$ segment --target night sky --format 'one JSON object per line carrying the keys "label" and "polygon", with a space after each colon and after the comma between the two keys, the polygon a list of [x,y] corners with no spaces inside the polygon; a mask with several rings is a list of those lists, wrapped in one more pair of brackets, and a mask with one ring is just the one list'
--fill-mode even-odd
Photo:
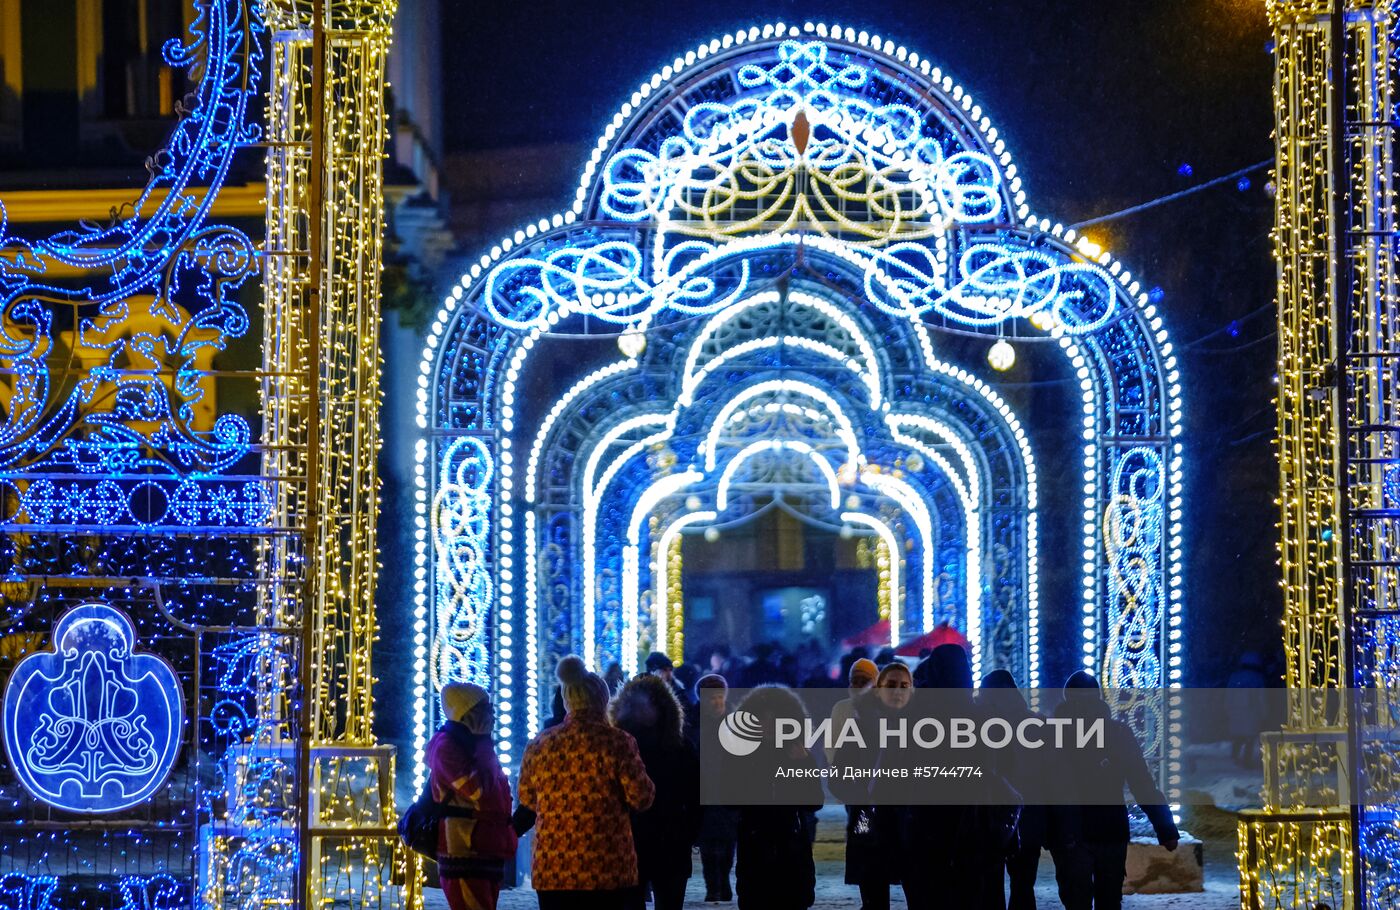
{"label": "night sky", "polygon": [[[444,47],[448,152],[552,142],[592,140],[639,81],[703,40],[766,21],[827,21],[878,33],[928,57],[968,88],[1006,139],[1022,175],[1033,211],[1067,224],[1144,202],[1272,157],[1271,61],[1262,0],[1156,0],[1152,2],[903,2],[815,3],[559,2],[480,3],[446,1]],[[1274,330],[1268,171],[1261,169],[1235,181],[1089,231],[1150,286],[1160,286],[1167,325],[1181,359],[1187,414],[1188,683],[1219,686],[1244,649],[1277,654],[1281,605],[1275,562],[1276,470],[1272,451]],[[1029,361],[1006,376],[1008,394],[1052,385],[1062,379]],[[1054,453],[1053,426],[1023,412],[1040,451]],[[1042,528],[1055,527],[1054,498],[1043,509]]]}

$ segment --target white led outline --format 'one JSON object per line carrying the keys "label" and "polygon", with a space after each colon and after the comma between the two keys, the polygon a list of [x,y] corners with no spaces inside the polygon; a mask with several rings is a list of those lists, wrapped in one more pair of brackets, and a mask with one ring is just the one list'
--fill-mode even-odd
{"label": "white led outline", "polygon": [[901,606],[902,608],[901,571],[902,561],[897,541],[891,529],[877,518],[861,512],[849,511],[841,514],[842,521],[849,524],[859,524],[873,529],[879,535],[886,545],[890,560],[890,647],[897,648],[901,643],[900,629],[902,624]]}
{"label": "white led outline", "polygon": [[[662,579],[656,586],[655,602],[656,612],[656,624],[655,639],[658,650],[666,651],[669,638],[669,567],[667,563],[673,541],[678,534],[691,524],[716,520],[717,513],[713,511],[698,511],[682,515],[667,526],[660,536],[652,566],[653,578]],[[682,655],[671,655],[678,660]]]}
{"label": "white led outline", "polygon": [[746,446],[730,459],[720,476],[716,497],[718,511],[723,512],[728,508],[729,488],[737,471],[745,461],[763,452],[794,451],[804,456],[814,464],[827,482],[832,510],[839,509],[841,497],[836,473],[829,463],[807,443],[799,440],[783,440],[769,439],[755,442]]}

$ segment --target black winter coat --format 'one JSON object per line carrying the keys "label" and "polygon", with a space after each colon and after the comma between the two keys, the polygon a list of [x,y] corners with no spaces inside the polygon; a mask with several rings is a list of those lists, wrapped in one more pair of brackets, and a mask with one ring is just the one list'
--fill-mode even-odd
{"label": "black winter coat", "polygon": [[[881,795],[881,778],[865,777],[849,781],[838,777],[829,782],[833,793],[847,804],[845,883],[856,885],[888,885],[900,883],[906,876],[916,873],[923,860],[915,846],[920,839],[913,826],[913,810],[908,806],[895,804]],[[893,756],[878,748],[880,718],[892,716],[876,692],[854,700],[854,716],[861,732],[863,744],[848,743],[836,752],[835,763],[840,768],[856,767],[868,770],[887,765]]]}
{"label": "black winter coat", "polygon": [[650,809],[632,814],[633,842],[637,853],[639,879],[644,882],[690,877],[691,873],[691,848],[695,842],[701,816],[699,766],[695,749],[686,741],[664,745],[654,737],[643,735],[635,737],[648,775],[655,785],[655,797]]}
{"label": "black winter coat", "polygon": [[[744,806],[740,809],[736,848],[736,894],[739,910],[806,910],[815,903],[815,868],[812,855],[812,841],[804,817],[819,810],[823,801],[822,785],[814,778],[800,778],[776,784],[773,797],[786,800],[785,804]],[[766,762],[762,753],[758,753],[753,767],[756,780],[772,780],[778,766],[815,769],[816,764],[809,754],[796,757],[791,753],[781,758],[775,754]]]}
{"label": "black winter coat", "polygon": [[[1023,794],[1036,790],[1037,779],[1054,772],[1052,761],[1040,750],[1028,749],[1014,741],[994,754],[997,772],[1017,791]],[[1014,731],[1024,721],[1030,718],[1044,719],[1043,715],[1030,709],[1018,691],[1005,689],[982,689],[977,696],[978,709],[987,717],[998,717],[1007,721]],[[1032,804],[1022,805],[1018,827],[1019,846],[1024,849],[1038,849],[1048,842],[1050,825],[1060,823],[1059,807]]]}
{"label": "black winter coat", "polygon": [[1060,845],[1075,841],[1094,843],[1126,843],[1130,840],[1128,812],[1123,800],[1125,785],[1148,818],[1159,838],[1177,837],[1177,829],[1165,797],[1154,780],[1137,739],[1128,725],[1114,717],[1106,703],[1095,697],[1079,697],[1062,702],[1054,712],[1056,717],[1081,718],[1087,721],[1105,720],[1104,748],[1065,749],[1061,755],[1061,778],[1074,804],[1067,808],[1065,825],[1055,825],[1054,840]]}

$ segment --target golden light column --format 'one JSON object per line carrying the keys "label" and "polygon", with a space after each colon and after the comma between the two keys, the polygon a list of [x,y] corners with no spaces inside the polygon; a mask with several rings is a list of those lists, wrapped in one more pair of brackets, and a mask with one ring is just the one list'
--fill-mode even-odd
{"label": "golden light column", "polygon": [[304,479],[304,485],[278,503],[287,526],[302,528],[300,536],[268,547],[267,570],[291,581],[279,603],[268,606],[269,622],[298,631],[298,788],[299,898],[308,907],[337,903],[356,908],[398,906],[417,898],[402,886],[407,860],[395,837],[394,749],[374,744],[371,647],[375,634],[380,380],[379,327],[383,216],[382,170],[386,138],[384,73],[396,0],[266,0],[263,7],[272,47],[268,123],[264,362],[269,378],[264,387],[264,455],[277,476]]}
{"label": "golden light column", "polygon": [[[1393,102],[1389,36],[1394,12],[1390,0],[1265,0],[1275,40],[1276,186],[1275,254],[1278,267],[1278,450],[1280,470],[1280,560],[1284,598],[1285,683],[1291,692],[1286,726],[1264,738],[1265,809],[1243,815],[1240,826],[1241,901],[1245,908],[1358,907],[1357,839],[1351,803],[1365,801],[1354,789],[1359,765],[1344,701],[1334,697],[1354,676],[1361,651],[1354,639],[1374,610],[1395,609],[1395,532],[1384,523],[1386,464],[1397,458],[1393,386],[1384,359],[1395,346],[1395,260],[1382,238],[1394,227],[1394,163],[1383,125]],[[1345,6],[1346,16],[1334,20],[1335,7]]]}

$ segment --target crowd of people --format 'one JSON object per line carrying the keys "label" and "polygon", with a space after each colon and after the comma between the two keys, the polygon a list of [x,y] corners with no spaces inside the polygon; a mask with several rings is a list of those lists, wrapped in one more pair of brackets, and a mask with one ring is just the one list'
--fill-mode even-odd
{"label": "crowd of people", "polygon": [[[807,910],[817,901],[813,852],[817,813],[826,796],[818,776],[765,774],[763,760],[788,769],[825,761],[798,741],[746,760],[743,772],[774,787],[761,799],[730,807],[703,799],[699,755],[731,710],[745,710],[765,726],[805,712],[792,684],[821,681],[796,657],[771,647],[738,662],[723,647],[708,650],[705,666],[676,665],[663,653],[649,655],[645,672],[627,680],[614,668],[599,676],[572,655],[558,664],[553,718],[524,751],[514,797],[492,746],[490,697],[478,686],[453,682],[441,692],[445,723],[428,744],[429,798],[452,810],[439,827],[437,867],[451,910],[493,910],[518,838],[533,830],[529,874],[543,910],[681,910],[697,848],[708,902],[733,902],[742,910]],[[1036,906],[1034,886],[1043,847],[1052,855],[1060,900],[1067,910],[1120,908],[1130,830],[1125,785],[1150,821],[1160,844],[1174,851],[1180,835],[1129,727],[1113,716],[1092,675],[1078,671],[1067,680],[1056,716],[1105,720],[1104,746],[1056,758],[1085,766],[1046,768],[1044,757],[1025,748],[1000,754],[974,800],[944,805],[902,805],[879,790],[889,779],[877,775],[830,781],[831,793],[846,805],[846,883],[858,889],[863,910],[888,909],[893,887],[901,888],[909,909],[1030,910]],[[943,644],[911,666],[889,654],[852,653],[839,664],[849,692],[831,715],[838,730],[849,721],[863,727],[908,711],[915,688],[933,688],[969,712],[1018,720],[1034,714],[1009,672],[994,670],[975,689],[968,653],[958,644]],[[1025,806],[1019,795],[1036,775],[1057,774],[1085,789],[1071,805]],[[890,761],[881,751],[847,746],[831,757],[843,764]],[[740,704],[730,704],[730,679],[748,690]],[[705,754],[721,762],[725,753],[716,747]]]}

